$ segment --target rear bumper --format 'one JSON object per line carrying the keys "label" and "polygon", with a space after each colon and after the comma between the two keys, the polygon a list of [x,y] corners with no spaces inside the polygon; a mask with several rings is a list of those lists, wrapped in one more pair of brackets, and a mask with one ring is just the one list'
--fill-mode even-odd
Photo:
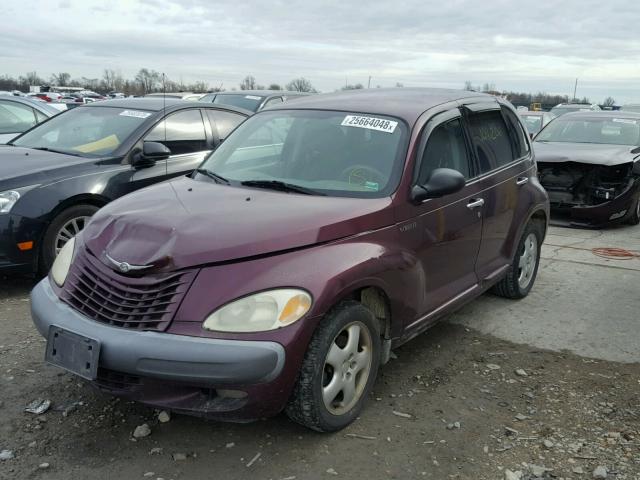
{"label": "rear bumper", "polygon": [[101,368],[134,376],[201,386],[247,385],[267,383],[275,379],[283,369],[285,358],[285,351],[282,345],[275,342],[214,339],[162,333],[130,330],[101,324],[84,316],[61,301],[54,293],[48,279],[43,279],[33,290],[31,296],[32,319],[39,332],[46,337],[51,325],[97,340],[101,345],[99,364]]}

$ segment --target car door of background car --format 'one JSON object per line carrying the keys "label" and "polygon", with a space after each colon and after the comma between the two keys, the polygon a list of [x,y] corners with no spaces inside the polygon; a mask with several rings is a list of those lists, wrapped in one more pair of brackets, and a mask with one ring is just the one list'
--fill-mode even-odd
{"label": "car door of background car", "polygon": [[[482,217],[476,203],[476,190],[465,186],[461,191],[438,198],[429,199],[414,207],[416,226],[421,237],[416,253],[424,273],[424,285],[423,300],[418,312],[418,318],[410,320],[406,327],[406,334],[411,335],[413,330],[420,331],[437,318],[437,314],[448,306],[473,293],[479,287],[475,271],[476,260],[481,241]],[[451,168],[459,171],[467,178],[473,178],[474,174],[471,154],[460,111],[455,108],[431,118],[425,127],[419,151],[414,184],[423,184],[427,182],[433,170],[437,168]]]}
{"label": "car door of background car", "polygon": [[528,183],[533,170],[529,145],[524,131],[514,112],[496,102],[489,102],[465,105],[465,119],[473,147],[478,177],[474,182],[479,186],[478,198],[483,200],[482,213],[483,217],[482,240],[478,254],[476,272],[481,282],[490,282],[497,278],[508,268],[511,261],[514,238],[514,234],[526,213],[527,202],[521,201],[522,187]]}
{"label": "car door of background car", "polygon": [[187,109],[169,114],[144,136],[142,140],[162,143],[172,151],[169,159],[157,161],[153,165],[141,167],[135,167],[128,189],[131,191],[174,177],[185,174],[195,169],[212,149],[213,144],[211,134],[207,135],[201,113],[199,109]]}

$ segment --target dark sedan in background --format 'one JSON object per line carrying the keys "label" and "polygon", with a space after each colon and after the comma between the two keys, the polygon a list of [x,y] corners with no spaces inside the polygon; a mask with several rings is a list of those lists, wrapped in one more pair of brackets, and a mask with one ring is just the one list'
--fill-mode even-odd
{"label": "dark sedan in background", "polygon": [[12,271],[28,272],[47,271],[57,254],[67,241],[83,229],[86,222],[98,209],[114,199],[140,188],[193,171],[210,151],[214,150],[238,124],[242,123],[251,113],[234,107],[181,101],[143,98],[103,101],[82,106],[46,121],[0,148],[0,274]]}
{"label": "dark sedan in background", "polygon": [[310,95],[307,93],[290,91],[272,90],[246,90],[242,91],[234,91],[210,93],[200,98],[200,102],[210,102],[221,105],[229,105],[256,112],[273,105],[277,105],[292,99]]}
{"label": "dark sedan in background", "polygon": [[548,192],[555,223],[580,226],[603,226],[608,224],[625,222],[636,225],[640,222],[640,114],[631,112],[601,112],[592,111],[566,114],[554,120],[535,137],[534,145],[540,181]]}
{"label": "dark sedan in background", "polygon": [[0,144],[4,144],[27,130],[60,112],[60,110],[52,107],[46,103],[41,101],[28,98],[9,95],[0,95]]}

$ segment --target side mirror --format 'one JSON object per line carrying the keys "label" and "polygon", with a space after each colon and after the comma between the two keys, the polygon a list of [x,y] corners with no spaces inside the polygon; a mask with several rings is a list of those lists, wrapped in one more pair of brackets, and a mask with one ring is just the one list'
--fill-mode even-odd
{"label": "side mirror", "polygon": [[143,151],[134,156],[133,166],[146,166],[154,164],[157,161],[167,159],[171,154],[171,150],[162,143],[149,141],[145,141],[143,144]]}
{"label": "side mirror", "polygon": [[460,191],[465,186],[466,182],[465,178],[459,171],[447,168],[439,168],[434,170],[426,184],[422,185],[415,185],[411,191],[411,198],[414,203],[420,203],[427,199],[440,197]]}

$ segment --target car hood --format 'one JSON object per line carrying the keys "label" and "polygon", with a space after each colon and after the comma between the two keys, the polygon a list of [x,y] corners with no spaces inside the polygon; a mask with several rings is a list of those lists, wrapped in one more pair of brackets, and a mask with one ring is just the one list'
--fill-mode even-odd
{"label": "car hood", "polygon": [[391,198],[367,199],[302,195],[259,189],[220,185],[204,181],[184,178],[152,186],[110,203],[96,214],[83,232],[84,243],[93,254],[107,264],[114,263],[108,258],[133,265],[153,265],[154,271],[164,271],[200,265],[227,262],[302,248],[380,228],[393,223],[393,213],[389,207]]}
{"label": "car hood", "polygon": [[533,144],[536,160],[537,162],[550,163],[575,162],[589,164],[611,166],[632,162],[639,155],[631,153],[631,150],[638,147],[630,146],[611,145],[580,143],[546,142],[535,141]]}
{"label": "car hood", "polygon": [[[50,172],[53,170],[69,166],[91,162],[91,159],[58,153],[6,145],[0,146],[0,188],[4,187],[11,188],[48,182],[52,179]],[[25,181],[21,181],[21,177],[27,177]]]}

